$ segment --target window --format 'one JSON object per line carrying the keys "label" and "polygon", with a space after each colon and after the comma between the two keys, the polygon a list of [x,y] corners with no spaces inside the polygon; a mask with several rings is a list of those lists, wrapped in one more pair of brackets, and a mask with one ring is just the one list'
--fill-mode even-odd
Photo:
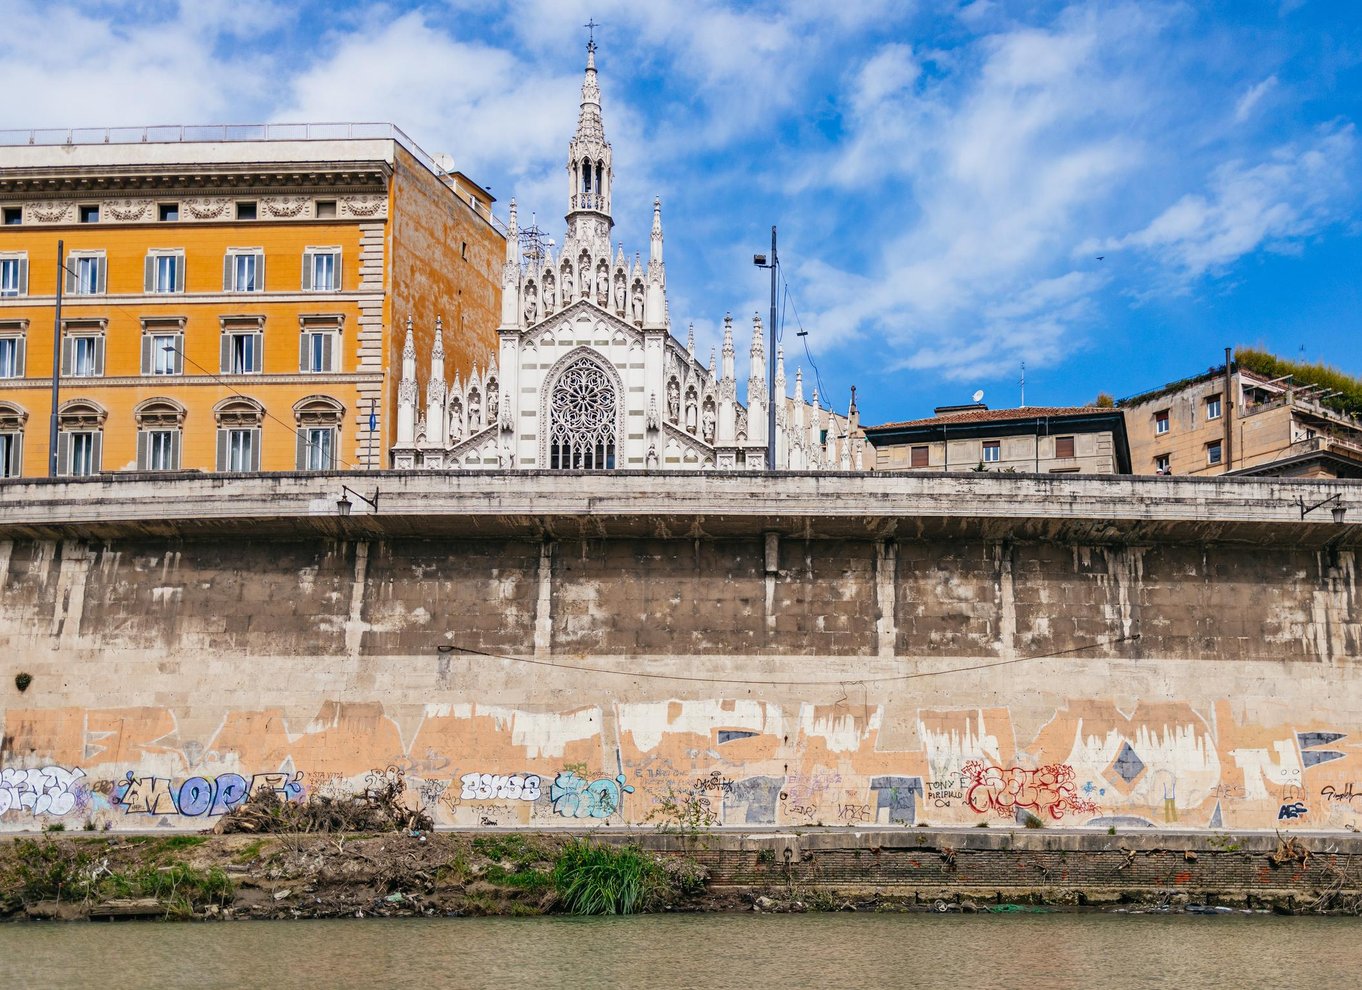
{"label": "window", "polygon": [[102,429],[106,413],[89,400],[77,399],[67,403],[58,413],[58,473],[67,476],[85,476],[99,473],[102,467]]}
{"label": "window", "polygon": [[302,290],[307,291],[325,292],[336,291],[340,288],[340,269],[341,253],[339,248],[309,248],[303,253]]}
{"label": "window", "polygon": [[339,428],[344,416],[344,407],[336,400],[326,396],[312,396],[301,401],[294,409],[297,428],[296,468],[304,471],[334,470],[337,464],[339,441]]}
{"label": "window", "polygon": [[183,252],[177,251],[153,251],[148,253],[145,265],[145,292],[159,294],[184,292],[185,261]]}
{"label": "window", "polygon": [[983,463],[995,463],[1001,460],[1000,441],[983,441],[982,458]]}
{"label": "window", "polygon": [[253,472],[260,470],[260,426],[265,412],[260,404],[248,398],[234,397],[219,405],[215,411],[218,426],[217,437],[217,470],[231,472]]}
{"label": "window", "polygon": [[22,207],[3,207],[3,225],[22,225]]}
{"label": "window", "polygon": [[929,448],[924,445],[912,447],[910,451],[910,467],[915,468],[924,468],[929,466]]}
{"label": "window", "polygon": [[259,373],[262,369],[262,347],[263,335],[257,330],[229,330],[222,335],[221,371],[226,374],[250,374]]}
{"label": "window", "polygon": [[183,320],[178,318],[143,319],[141,371],[142,375],[174,375],[183,374]]}
{"label": "window", "polygon": [[1058,459],[1071,459],[1075,457],[1075,438],[1072,436],[1055,437],[1055,457]]}
{"label": "window", "polygon": [[141,403],[134,412],[138,427],[137,442],[137,469],[144,471],[171,471],[180,469],[182,426],[186,412],[183,406],[169,398],[154,398]]}
{"label": "window", "polygon": [[1155,457],[1154,461],[1156,473],[1162,475],[1167,475],[1171,474],[1171,454],[1160,454]]}
{"label": "window", "polygon": [[1170,423],[1169,410],[1164,410],[1158,411],[1154,414],[1155,428],[1156,435],[1160,435],[1168,433],[1170,429]]}
{"label": "window", "polygon": [[0,477],[19,477],[22,472],[22,448],[23,430],[28,414],[15,405],[8,403],[0,403]]}
{"label": "window", "polygon": [[332,315],[305,315],[299,317],[300,327],[300,352],[299,367],[301,371],[315,373],[341,371],[340,346],[340,333],[343,317]]}
{"label": "window", "polygon": [[65,264],[66,276],[65,292],[74,295],[104,294],[106,287],[106,271],[105,256],[103,252],[91,252],[71,255]]}
{"label": "window", "polygon": [[99,222],[99,205],[81,205],[78,209],[79,222],[83,224],[90,224]]}
{"label": "window", "polygon": [[257,220],[257,203],[254,201],[242,201],[236,203],[235,210],[235,215],[237,220]]}
{"label": "window", "polygon": [[581,357],[569,364],[554,382],[547,409],[549,432],[548,441],[549,467],[555,469],[609,470],[615,467],[618,432],[618,405],[616,387],[612,374],[589,357]]}
{"label": "window", "polygon": [[1222,461],[1222,443],[1218,441],[1206,444],[1207,458],[1208,465],[1219,465]]}
{"label": "window", "polygon": [[64,324],[64,334],[62,342],[61,375],[73,377],[95,377],[104,375],[105,338],[103,320],[71,321]]}
{"label": "window", "polygon": [[25,340],[23,336],[12,334],[0,335],[0,378],[19,378],[24,376],[24,364]]}
{"label": "window", "polygon": [[231,292],[253,292],[264,291],[264,255],[262,249],[230,249],[224,259],[224,290]]}
{"label": "window", "polygon": [[333,200],[317,200],[315,204],[315,214],[317,219],[333,219],[337,217],[337,201]]}
{"label": "window", "polygon": [[1205,403],[1206,415],[1206,420],[1213,420],[1221,417],[1221,396],[1213,396],[1207,398]]}
{"label": "window", "polygon": [[26,254],[20,253],[0,254],[0,297],[15,297],[27,294],[28,271],[28,263]]}
{"label": "window", "polygon": [[162,203],[158,205],[158,219],[162,222],[171,222],[178,221],[179,217],[179,212],[178,203]]}

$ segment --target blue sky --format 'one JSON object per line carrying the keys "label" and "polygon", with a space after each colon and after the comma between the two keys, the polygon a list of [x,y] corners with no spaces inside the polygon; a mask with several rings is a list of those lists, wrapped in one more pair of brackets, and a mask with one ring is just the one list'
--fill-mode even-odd
{"label": "blue sky", "polygon": [[566,144],[575,122],[587,18],[596,18],[607,133],[615,148],[615,232],[629,253],[646,249],[653,195],[663,199],[670,305],[676,335],[692,320],[705,356],[731,310],[744,354],[752,312],[767,307],[768,282],[750,263],[778,223],[790,305],[786,310],[787,360],[810,369],[794,330],[797,310],[826,391],[840,408],[854,382],[866,422],[912,418],[983,389],[991,406],[1017,405],[1020,362],[1026,361],[1028,404],[1084,403],[1102,391],[1127,395],[1210,367],[1227,345],[1254,344],[1362,373],[1361,200],[1362,2],[1354,0],[1225,0],[1221,2],[986,0],[719,3],[714,0],[328,3],[305,0],[129,0],[77,3],[0,0],[8,42],[0,82],[15,97],[0,103],[0,127],[316,120],[390,120],[483,183],[561,238]]}

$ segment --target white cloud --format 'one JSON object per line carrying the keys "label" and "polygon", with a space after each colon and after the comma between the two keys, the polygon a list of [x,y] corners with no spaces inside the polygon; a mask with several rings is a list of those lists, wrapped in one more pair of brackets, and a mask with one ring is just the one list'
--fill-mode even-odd
{"label": "white cloud", "polygon": [[1248,119],[1261,101],[1266,96],[1278,85],[1278,79],[1276,75],[1271,75],[1248,89],[1235,104],[1234,118],[1236,123],[1241,123]]}
{"label": "white cloud", "polygon": [[1287,143],[1273,150],[1266,160],[1251,166],[1235,160],[1216,169],[1203,192],[1185,194],[1138,231],[1104,243],[1105,250],[1137,249],[1183,280],[1219,271],[1258,248],[1281,251],[1293,250],[1299,242],[1346,215],[1347,195],[1358,160],[1358,140],[1353,124],[1334,124],[1323,128],[1308,141]]}

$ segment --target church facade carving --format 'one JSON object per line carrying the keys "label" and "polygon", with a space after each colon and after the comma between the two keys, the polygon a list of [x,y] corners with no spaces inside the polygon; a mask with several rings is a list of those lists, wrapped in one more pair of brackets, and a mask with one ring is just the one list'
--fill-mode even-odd
{"label": "church facade carving", "polygon": [[593,42],[588,45],[578,124],[569,145],[567,231],[557,255],[534,230],[521,231],[512,200],[503,277],[499,352],[465,378],[445,381],[442,328],[437,324],[427,383],[418,384],[410,324],[405,341],[393,467],[443,470],[540,469],[766,469],[768,395],[782,396],[776,411],[778,470],[861,470],[866,451],[853,403],[844,417],[822,408],[816,390],[810,403],[804,400],[802,374],[796,374],[794,396],[787,396],[783,357],[778,352],[775,382],[768,389],[764,329],[759,315],[753,318],[745,403],[737,401],[735,330],[731,316],[724,319],[722,359],[717,368],[712,350],[707,366],[696,359],[693,330],[684,345],[672,335],[667,301],[661,202],[655,199],[647,262],[612,243],[612,149],[605,136]]}

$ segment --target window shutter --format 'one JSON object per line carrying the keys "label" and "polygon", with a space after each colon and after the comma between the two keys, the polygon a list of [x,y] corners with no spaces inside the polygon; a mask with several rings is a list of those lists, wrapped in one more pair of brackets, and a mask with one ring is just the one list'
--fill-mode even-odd
{"label": "window shutter", "polygon": [[265,281],[265,254],[262,252],[256,254],[256,291],[263,292],[266,290]]}
{"label": "window shutter", "polygon": [[251,335],[253,340],[251,352],[249,370],[253,372],[258,373],[263,371],[263,333],[256,333]]}
{"label": "window shutter", "polygon": [[333,289],[338,292],[342,290],[343,286],[342,275],[342,254],[338,250],[334,255]]}
{"label": "window shutter", "polygon": [[334,353],[333,353],[338,334],[328,333],[323,336],[322,370],[330,372],[335,370]]}
{"label": "window shutter", "polygon": [[19,272],[19,293],[22,295],[28,295],[28,259],[25,257],[20,259],[18,264]]}
{"label": "window shutter", "polygon": [[94,372],[95,376],[103,376],[105,363],[105,339],[103,336],[95,337],[95,365]]}
{"label": "window shutter", "polygon": [[139,430],[137,436],[137,469],[141,471],[148,470],[150,466],[149,449],[149,444],[150,434],[144,430]]}
{"label": "window shutter", "polygon": [[308,291],[312,289],[313,281],[313,273],[312,252],[305,251],[303,255],[302,268],[302,291]]}
{"label": "window shutter", "polygon": [[331,470],[335,470],[337,466],[338,456],[338,451],[340,440],[340,432],[338,428],[332,428],[329,432],[331,441],[328,451],[327,469]]}
{"label": "window shutter", "polygon": [[261,441],[261,430],[257,428],[250,432],[251,445],[250,456],[250,464],[249,469],[254,472],[260,471]]}
{"label": "window shutter", "polygon": [[144,292],[151,293],[155,291],[156,287],[155,279],[156,273],[156,256],[149,254],[145,257],[144,272]]}
{"label": "window shutter", "polygon": [[102,256],[96,259],[96,292],[103,295],[106,291],[106,258]]}
{"label": "window shutter", "polygon": [[174,291],[179,292],[183,292],[185,287],[185,281],[187,262],[185,256],[181,255],[176,258],[175,269],[175,278]]}
{"label": "window shutter", "polygon": [[18,337],[16,340],[15,363],[15,372],[18,377],[26,377],[26,337]]}
{"label": "window shutter", "polygon": [[73,340],[70,335],[64,335],[62,340],[61,353],[61,374],[66,375],[70,375],[71,371],[73,348],[74,347]]}
{"label": "window shutter", "polygon": [[223,280],[223,291],[232,291],[234,287],[233,279],[234,257],[229,253],[224,255]]}
{"label": "window shutter", "polygon": [[91,449],[91,474],[99,474],[102,470],[102,432],[96,432],[92,434]]}
{"label": "window shutter", "polygon": [[229,373],[233,370],[231,366],[232,342],[233,339],[231,334],[223,333],[220,338],[220,371],[225,374]]}
{"label": "window shutter", "polygon": [[75,292],[77,287],[74,264],[75,259],[70,259],[64,268],[65,274],[65,292],[69,294]]}
{"label": "window shutter", "polygon": [[217,445],[216,470],[221,472],[227,470],[227,462],[229,431],[223,428],[219,428],[217,432]]}
{"label": "window shutter", "polygon": [[308,457],[309,449],[307,435],[307,430],[299,427],[296,431],[296,469],[300,471],[307,470],[308,466]]}
{"label": "window shutter", "polygon": [[57,471],[58,475],[70,475],[70,436],[69,432],[61,431],[58,436]]}
{"label": "window shutter", "polygon": [[170,469],[175,470],[180,470],[181,444],[181,438],[182,434],[180,430],[175,430],[171,435],[171,448]]}
{"label": "window shutter", "polygon": [[309,353],[309,342],[310,334],[304,332],[300,334],[300,344],[299,365],[300,371],[307,371],[311,370],[308,363]]}
{"label": "window shutter", "polygon": [[154,338],[152,334],[144,332],[142,340],[141,372],[144,376],[152,374],[155,368],[154,342]]}
{"label": "window shutter", "polygon": [[183,334],[178,334],[172,337],[175,347],[173,366],[173,370],[176,375],[183,375],[184,355],[185,343]]}

